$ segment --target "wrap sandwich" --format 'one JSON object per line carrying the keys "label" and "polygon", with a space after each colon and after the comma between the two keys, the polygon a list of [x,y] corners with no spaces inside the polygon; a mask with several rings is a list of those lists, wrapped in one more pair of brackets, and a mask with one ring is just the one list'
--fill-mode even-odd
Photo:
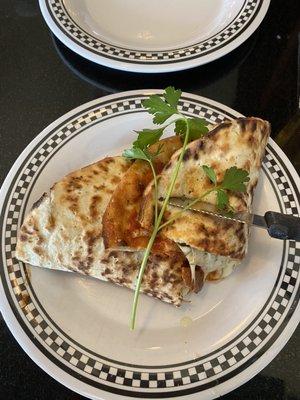
{"label": "wrap sandwich", "polygon": [[[133,162],[120,157],[108,157],[96,163],[69,174],[53,186],[48,194],[43,195],[26,217],[20,229],[16,249],[16,257],[21,261],[40,267],[79,273],[134,289],[136,278],[151,231],[153,222],[153,186],[151,170],[146,161],[138,160]],[[204,280],[220,279],[233,270],[245,257],[249,234],[247,226],[238,222],[225,220],[218,218],[187,211],[172,224],[162,230],[155,240],[142,281],[141,292],[179,306],[187,292],[200,290]],[[203,138],[193,141],[188,145],[172,196],[194,198],[201,195],[211,184],[201,169],[202,164],[213,166],[220,180],[227,167],[234,166],[247,170],[250,178],[246,193],[230,194],[230,203],[236,211],[250,211],[252,199],[270,129],[267,122],[254,118],[243,118],[218,125]],[[163,198],[182,144],[179,135],[161,141],[150,147],[153,152],[163,143],[162,150],[155,159],[154,167],[159,177],[159,198]],[[164,219],[170,218],[178,209],[168,206]],[[214,205],[216,198],[212,195],[204,200]]]}

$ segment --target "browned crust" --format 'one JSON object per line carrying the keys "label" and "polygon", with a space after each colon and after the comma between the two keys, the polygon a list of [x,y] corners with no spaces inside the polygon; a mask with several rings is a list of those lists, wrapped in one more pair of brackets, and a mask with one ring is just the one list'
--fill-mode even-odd
{"label": "browned crust", "polygon": [[[148,184],[152,181],[153,177],[151,169],[148,163],[142,160],[137,160],[132,164],[115,190],[107,207],[103,216],[103,232],[104,244],[106,248],[112,248],[120,246],[128,246],[134,248],[142,248],[146,247],[149,237],[149,233],[142,228],[139,221],[139,215],[144,191]],[[160,173],[163,167],[175,151],[180,148],[182,144],[179,137],[175,136],[163,140],[151,147],[151,151],[155,152],[159,145],[163,144],[162,152],[154,159],[154,166],[157,173]]]}
{"label": "browned crust", "polygon": [[[129,247],[134,250],[144,249],[149,239],[149,231],[153,222],[152,173],[147,162],[139,161],[122,166],[124,174],[121,180],[116,174],[111,174],[110,170],[115,160],[109,157],[69,175],[53,187],[54,192],[59,184],[61,196],[58,201],[62,201],[68,214],[85,226],[83,243],[88,249],[83,256],[80,249],[74,253],[67,269],[90,275],[91,266],[95,264],[97,256],[94,251],[96,244],[102,236],[108,253],[101,261],[103,266],[102,278],[120,285],[132,288],[141,260],[140,251],[125,251],[124,246]],[[185,243],[192,247],[215,254],[229,256],[235,259],[242,259],[245,254],[245,245],[248,233],[241,224],[230,222],[188,212],[183,221],[177,220],[175,224],[163,230],[156,239],[152,249],[142,282],[142,290],[146,294],[177,305],[182,301],[182,289],[187,287],[191,291],[199,292],[203,284],[204,276],[201,266],[195,267],[195,280],[192,282],[190,269],[186,257],[175,242]],[[248,159],[243,166],[248,171],[260,167],[263,155],[262,146],[270,130],[269,124],[261,120],[253,118],[238,118],[235,123],[239,128],[241,133],[239,140],[241,145],[253,148],[258,147],[260,152],[253,165]],[[206,138],[192,142],[184,155],[183,166],[190,161],[196,163],[200,161],[203,154],[208,154],[213,151],[214,147],[219,145],[218,136],[229,132],[233,122],[224,122],[208,134]],[[35,219],[29,217],[20,230],[19,243],[30,243],[35,254],[45,258],[45,240]],[[163,153],[156,159],[155,168],[158,174],[164,167],[163,174],[171,171],[178,157],[178,149],[182,146],[179,137],[164,139]],[[240,194],[236,196],[242,210],[248,208],[257,179],[249,183],[247,196]],[[51,214],[46,225],[47,234],[58,228],[60,221]],[[217,170],[218,179],[223,178],[222,162],[212,159],[211,166]],[[85,208],[82,204],[82,192],[88,187],[93,189]],[[102,218],[103,212],[103,194],[113,194]],[[216,280],[221,278],[220,271],[213,271],[205,279]],[[231,245],[227,240],[229,233],[237,238],[240,246]],[[229,150],[229,144],[223,141],[220,145],[220,151],[226,154]],[[35,205],[32,214],[39,208],[48,196],[44,195]],[[108,177],[106,184],[97,182],[97,177],[104,174]],[[202,190],[212,186],[208,178],[202,181]],[[197,170],[197,164],[187,179],[192,183]],[[56,258],[63,264],[65,255],[60,251]],[[170,218],[174,210],[169,207],[164,218]],[[147,223],[140,223],[140,213]],[[24,253],[21,245],[19,255]],[[100,221],[97,225],[93,225],[93,221]],[[186,228],[181,231],[181,224]]]}
{"label": "browned crust", "polygon": [[[238,166],[250,172],[260,170],[266,143],[270,133],[270,123],[257,118],[249,117],[221,123],[208,133],[205,137],[191,142],[188,146],[183,159],[182,171],[188,163],[188,170],[184,176],[184,183],[183,187],[185,191],[181,191],[181,181],[176,183],[174,190],[175,196],[195,198],[193,191],[198,184],[198,193],[203,193],[213,186],[209,179],[203,174],[200,167],[203,157],[212,154],[210,161],[210,166],[215,169],[219,181],[223,179],[224,169],[222,157],[226,158],[226,153],[231,149],[228,144],[237,141],[237,157],[239,148],[249,149],[250,159],[246,159]],[[243,224],[202,215],[198,213],[187,212],[168,228],[163,229],[162,233],[172,240],[181,242],[200,250],[219,255],[227,256],[240,261],[245,256],[248,233]],[[245,193],[230,193],[230,201],[234,202],[236,211],[241,212],[249,211],[254,189],[257,184],[257,177],[250,179]],[[149,185],[144,193],[140,219],[142,227],[149,230],[153,221],[153,186]],[[168,182],[165,177],[169,177],[178,157],[179,152],[176,152],[162,172],[160,179],[160,188],[159,192],[162,196]],[[165,214],[165,220],[173,216],[179,209],[168,207],[169,215]],[[236,238],[235,242],[228,242],[228,236]],[[219,156],[214,159],[216,152]],[[234,159],[231,166],[235,165]]]}

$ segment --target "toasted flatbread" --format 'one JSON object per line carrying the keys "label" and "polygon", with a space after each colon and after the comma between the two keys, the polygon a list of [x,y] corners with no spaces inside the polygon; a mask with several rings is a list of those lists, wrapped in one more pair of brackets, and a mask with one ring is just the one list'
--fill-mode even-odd
{"label": "toasted flatbread", "polygon": [[[103,216],[103,233],[104,245],[106,249],[114,249],[113,253],[116,258],[123,257],[124,249],[139,250],[145,249],[150,238],[151,234],[151,230],[143,229],[139,221],[139,216],[143,199],[143,193],[148,184],[152,181],[153,177],[152,171],[148,163],[142,160],[136,160],[124,174],[121,181],[117,186],[108,204]],[[198,291],[202,284],[202,278],[201,271],[197,271],[197,282],[192,282],[190,270],[184,254],[177,244],[162,235],[158,235],[151,250],[148,264],[150,269],[156,269],[152,279],[152,288],[147,288],[148,294],[153,292],[156,296],[164,296],[168,293],[169,301],[172,297],[172,302],[176,304],[180,303],[182,299],[182,293],[186,292],[190,290]],[[169,161],[173,153],[182,146],[182,140],[177,136],[173,136],[162,140],[150,147],[149,151],[155,153],[160,146],[162,151],[153,160],[154,167],[158,175],[163,168]],[[131,257],[137,257],[136,254]]]}
{"label": "toasted flatbread", "polygon": [[[16,257],[20,260],[34,266],[79,273],[105,281],[110,281],[134,290],[136,277],[142,260],[144,251],[130,246],[105,249],[103,238],[103,229],[102,218],[113,193],[125,174],[135,163],[130,162],[121,157],[109,157],[70,174],[54,185],[51,189],[49,194],[44,194],[29,213],[20,229],[16,249]],[[182,264],[188,265],[183,253],[176,244],[166,238],[157,241],[146,268],[141,288],[142,292],[170,303],[180,305],[186,285],[186,272],[183,277]]]}
{"label": "toasted flatbread", "polygon": [[[146,187],[153,179],[153,175],[149,163],[142,160],[136,160],[126,172],[117,186],[111,198],[103,216],[103,230],[104,244],[106,248],[115,248],[121,246],[144,249],[147,245],[151,232],[142,228],[139,221],[139,215],[143,198],[143,194]],[[159,174],[175,152],[182,147],[182,142],[178,136],[174,136],[162,140],[150,147],[150,152],[156,153],[158,147],[161,147],[161,152],[152,160],[157,174]]]}
{"label": "toasted flatbread", "polygon": [[[211,166],[216,172],[217,180],[221,181],[226,170],[233,166],[246,170],[250,174],[246,193],[229,193],[230,205],[238,212],[251,212],[251,206],[254,189],[257,183],[261,165],[270,131],[269,123],[257,118],[240,118],[236,120],[221,123],[201,139],[191,142],[187,147],[172,196],[176,197],[193,199],[199,197],[213,186],[201,167],[205,165]],[[207,279],[219,279],[227,275],[239,264],[246,254],[249,232],[246,224],[190,211],[186,211],[172,224],[161,231],[164,236],[179,244],[192,265],[199,265],[203,269]],[[151,183],[145,191],[141,219],[141,225],[148,230],[153,220],[153,187]],[[180,154],[177,150],[163,170],[159,178],[159,199],[164,197],[174,168]],[[178,208],[169,206],[165,216],[166,220],[172,218],[178,212]],[[216,205],[216,194],[211,192],[204,200],[211,204]]]}
{"label": "toasted flatbread", "polygon": [[[136,278],[151,231],[154,217],[153,188],[151,169],[146,161],[131,162],[121,157],[109,157],[68,175],[52,187],[49,194],[44,194],[29,213],[20,229],[16,249],[16,258],[35,266],[80,273],[134,289]],[[141,292],[179,306],[186,292],[191,290],[198,291],[205,280],[219,279],[229,273],[245,257],[248,240],[248,228],[243,224],[187,211],[171,225],[161,231],[154,243],[142,281]],[[230,204],[238,211],[250,211],[253,193],[270,130],[269,123],[255,118],[242,118],[221,124],[212,130],[207,136],[188,145],[172,196],[191,198],[198,197],[212,186],[202,170],[201,165],[211,165],[215,170],[220,181],[226,169],[233,166],[247,170],[250,177],[246,193],[238,194],[230,193]],[[155,159],[155,169],[159,174],[158,197],[164,197],[180,151],[181,143],[178,137],[163,140],[163,152]],[[166,220],[179,211],[170,205],[164,216]],[[214,194],[204,200],[215,205]]]}
{"label": "toasted flatbread", "polygon": [[110,157],[71,173],[55,184],[51,189],[49,194],[44,194],[40,200],[34,204],[31,212],[27,215],[23,224],[20,229],[17,243],[16,254],[17,258],[30,264],[49,268],[69,270],[92,275],[96,273],[98,260],[104,251],[102,235],[102,217],[112,194],[124,173],[131,166],[130,162],[121,157]]}

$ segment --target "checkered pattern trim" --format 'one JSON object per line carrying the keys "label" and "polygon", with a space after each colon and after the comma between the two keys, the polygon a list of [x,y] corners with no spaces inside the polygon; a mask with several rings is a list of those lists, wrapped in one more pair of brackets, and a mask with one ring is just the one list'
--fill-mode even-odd
{"label": "checkered pattern trim", "polygon": [[276,162],[270,153],[265,156],[264,163],[274,179],[276,186],[279,188],[281,196],[285,206],[286,214],[292,214],[298,217],[298,211],[294,197],[289,183],[284,175],[282,170],[279,165],[276,164]]}
{"label": "checkered pattern trim", "polygon": [[208,52],[216,48],[223,47],[227,42],[232,40],[239,32],[243,28],[249,23],[262,0],[248,0],[243,9],[232,23],[221,32],[206,40],[191,46],[184,48],[162,52],[129,50],[106,43],[92,36],[80,28],[71,18],[63,4],[63,0],[46,0],[48,9],[54,20],[60,27],[65,32],[75,41],[79,44],[92,50],[100,55],[112,58],[117,58],[126,61],[137,61],[151,63],[157,63],[162,61],[184,60],[198,56],[204,55]]}
{"label": "checkered pattern trim", "polygon": [[[210,378],[218,379],[218,375],[238,366],[269,339],[273,332],[278,326],[289,306],[289,301],[299,285],[300,243],[292,241],[287,242],[288,254],[283,276],[272,301],[261,316],[246,334],[240,337],[235,344],[227,347],[224,351],[201,360],[196,363],[192,362],[181,368],[170,368],[163,372],[157,372],[139,368],[127,368],[114,366],[80,348],[70,340],[66,339],[42,313],[28,292],[26,274],[22,264],[17,261],[14,256],[21,206],[27,194],[29,183],[50,154],[66,139],[83,127],[110,114],[120,115],[125,110],[137,110],[141,108],[141,98],[113,102],[104,108],[100,106],[89,112],[85,112],[52,134],[32,156],[18,179],[6,208],[8,212],[4,222],[5,230],[5,241],[4,245],[5,259],[4,267],[8,273],[8,284],[12,290],[19,307],[17,311],[25,316],[33,335],[38,336],[44,347],[54,354],[57,359],[61,359],[80,374],[88,376],[97,381],[118,387],[154,389],[163,388],[178,388],[198,382],[202,385]],[[297,214],[298,211],[289,180],[268,150],[264,163],[279,190],[285,212]],[[206,117],[212,122],[221,122],[228,117],[193,101],[185,100],[179,104],[183,112]]]}

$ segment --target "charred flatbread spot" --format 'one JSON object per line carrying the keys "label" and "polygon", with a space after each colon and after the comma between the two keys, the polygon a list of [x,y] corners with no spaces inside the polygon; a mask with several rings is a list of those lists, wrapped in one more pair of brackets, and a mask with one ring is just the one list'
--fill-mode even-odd
{"label": "charred flatbread spot", "polygon": [[244,239],[245,234],[244,229],[244,225],[242,224],[241,223],[239,227],[236,231],[236,235],[239,240],[242,241],[243,237]]}
{"label": "charred flatbread spot", "polygon": [[42,253],[44,253],[42,248],[38,246],[35,246],[33,249],[34,252],[40,256],[44,254]]}
{"label": "charred flatbread spot", "polygon": [[27,235],[23,234],[22,233],[19,237],[20,241],[25,242],[27,241]]}
{"label": "charred flatbread spot", "polygon": [[252,133],[256,131],[255,130],[257,129],[257,123],[255,119],[251,119],[250,122],[250,129]]}
{"label": "charred flatbread spot", "polygon": [[47,222],[46,228],[48,231],[52,231],[55,227],[56,223],[55,217],[51,214],[50,215]]}
{"label": "charred flatbread spot", "polygon": [[90,230],[92,231],[87,231],[85,235],[85,238],[87,242],[89,248],[91,248],[94,244],[96,240],[100,237],[100,236],[101,235],[94,230]]}
{"label": "charred flatbread spot", "polygon": [[130,271],[130,267],[127,265],[123,267],[122,270],[123,275],[127,276],[128,274],[129,276]]}
{"label": "charred flatbread spot", "polygon": [[168,299],[171,300],[172,300],[172,298],[168,293],[164,292],[163,293],[163,297]]}
{"label": "charred flatbread spot", "polygon": [[21,232],[22,232],[28,235],[32,235],[34,233],[33,230],[28,230],[27,226],[25,225],[24,224],[21,228]]}
{"label": "charred flatbread spot", "polygon": [[100,163],[97,165],[99,169],[105,172],[108,172],[108,167],[107,166],[102,164],[103,163]]}
{"label": "charred flatbread spot", "polygon": [[226,122],[221,123],[209,132],[206,136],[207,137],[214,140],[214,136],[220,131],[222,131],[231,127],[232,123],[230,121],[226,121]]}
{"label": "charred flatbread spot", "polygon": [[73,195],[69,194],[70,195],[65,196],[65,200],[73,205],[77,204],[78,200],[78,196],[74,194]]}
{"label": "charred flatbread spot", "polygon": [[157,272],[155,270],[152,274],[152,279],[157,280],[159,277]]}
{"label": "charred flatbread spot", "polygon": [[38,235],[38,239],[37,244],[39,245],[43,244],[44,240],[44,238],[40,235]]}
{"label": "charred flatbread spot", "polygon": [[82,176],[74,176],[69,179],[66,184],[66,188],[72,190],[70,191],[82,189],[82,185],[81,181],[84,182],[84,180]]}
{"label": "charred flatbread spot", "polygon": [[198,151],[205,149],[204,148],[204,141],[203,140],[199,140],[197,146]]}
{"label": "charred flatbread spot", "polygon": [[227,143],[223,143],[220,147],[223,152],[226,153],[229,151],[229,144]]}
{"label": "charred flatbread spot", "polygon": [[100,195],[93,195],[91,199],[91,203],[89,209],[90,214],[91,218],[97,218],[99,215],[98,207],[102,199]]}
{"label": "charred flatbread spot", "polygon": [[245,252],[243,248],[240,249],[236,252],[231,255],[232,257],[233,258],[239,260],[243,259],[245,255]]}
{"label": "charred flatbread spot", "polygon": [[250,162],[251,161],[247,160],[244,165],[243,168],[244,169],[247,171],[249,171],[251,166]]}
{"label": "charred flatbread spot", "polygon": [[197,243],[197,247],[203,248],[206,252],[207,251],[210,244],[210,242],[208,238],[203,238],[205,239],[200,239]]}
{"label": "charred flatbread spot", "polygon": [[121,168],[122,172],[128,171],[127,170],[129,167],[131,163],[132,165],[134,161],[129,161],[129,162],[121,166]]}
{"label": "charred flatbread spot", "polygon": [[104,190],[105,189],[105,185],[103,184],[99,185],[95,185],[92,187],[96,190]]}
{"label": "charred flatbread spot", "polygon": [[47,193],[43,193],[43,194],[34,204],[33,202],[32,209],[32,210],[40,206],[45,199],[47,198]]}
{"label": "charred flatbread spot", "polygon": [[84,261],[82,260],[78,262],[77,265],[78,270],[85,274],[88,274],[88,272],[90,268],[88,261],[89,260]]}
{"label": "charred flatbread spot", "polygon": [[111,269],[107,267],[104,271],[104,274],[107,275],[111,275],[112,273]]}
{"label": "charred flatbread spot", "polygon": [[111,180],[111,183],[114,184],[118,184],[120,181],[120,177],[116,176],[113,176]]}
{"label": "charred flatbread spot", "polygon": [[242,132],[246,130],[247,123],[247,119],[243,118],[239,119],[236,120],[238,125],[239,125]]}
{"label": "charred flatbread spot", "polygon": [[183,156],[183,161],[186,161],[190,159],[191,157],[191,152],[190,148],[187,148],[185,151],[185,152]]}

